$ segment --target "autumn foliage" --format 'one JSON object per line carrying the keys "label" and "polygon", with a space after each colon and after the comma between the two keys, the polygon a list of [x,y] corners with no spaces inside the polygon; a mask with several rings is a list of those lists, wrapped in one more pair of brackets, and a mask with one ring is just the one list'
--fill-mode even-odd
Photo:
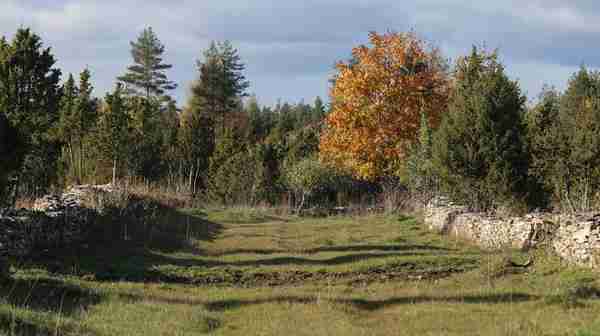
{"label": "autumn foliage", "polygon": [[440,115],[446,108],[448,98],[449,82],[446,64],[436,49],[431,47],[413,33],[387,33],[382,35],[369,33],[370,46],[361,45],[353,49],[351,62],[341,62],[336,65],[337,71],[330,93],[332,110],[326,121],[326,126],[321,138],[320,149],[321,157],[324,161],[351,172],[359,178],[371,180],[384,175],[394,174],[405,157],[408,145],[416,139],[419,129],[421,112],[425,114],[433,128],[439,123]]}

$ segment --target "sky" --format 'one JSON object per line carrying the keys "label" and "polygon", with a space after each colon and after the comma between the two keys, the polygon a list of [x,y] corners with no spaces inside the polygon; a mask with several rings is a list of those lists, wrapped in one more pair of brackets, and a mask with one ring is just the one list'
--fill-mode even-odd
{"label": "sky", "polygon": [[250,93],[256,94],[260,103],[272,105],[279,99],[291,102],[312,102],[316,96],[327,97],[330,77],[336,61],[348,59],[352,48],[367,41],[368,32],[403,31],[414,30],[420,36],[441,49],[445,56],[454,59],[469,52],[472,44],[485,45],[491,49],[498,48],[509,75],[520,82],[523,91],[531,100],[536,98],[544,84],[563,89],[571,75],[583,64],[591,68],[600,67],[600,48],[596,46],[600,36],[600,3],[593,0],[514,0],[492,1],[448,0],[189,0],[0,0],[0,35],[11,38],[18,27],[31,27],[53,51],[64,74],[78,73],[87,66],[92,72],[97,96],[102,96],[113,87],[117,76],[122,75],[131,62],[129,41],[134,40],[145,27],[151,26],[166,48],[165,61],[174,65],[167,75],[180,86],[173,94],[181,105],[185,103],[190,83],[197,75],[196,62],[212,40],[230,40],[237,49],[247,67],[245,74],[251,83]]}

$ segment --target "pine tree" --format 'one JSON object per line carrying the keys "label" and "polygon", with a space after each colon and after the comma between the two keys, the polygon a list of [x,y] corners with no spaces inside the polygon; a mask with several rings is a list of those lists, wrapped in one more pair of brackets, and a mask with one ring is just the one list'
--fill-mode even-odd
{"label": "pine tree", "polygon": [[5,38],[0,38],[0,108],[17,131],[25,147],[26,156],[18,173],[14,197],[18,197],[21,185],[31,193],[41,193],[50,185],[55,176],[58,153],[58,145],[53,134],[59,118],[58,109],[61,91],[59,85],[61,72],[55,66],[56,61],[49,48],[44,49],[41,38],[27,29],[19,29],[10,44]]}
{"label": "pine tree", "polygon": [[521,93],[517,82],[509,80],[504,72],[504,68],[497,58],[496,53],[487,53],[474,48],[470,55],[457,61],[455,86],[448,112],[435,136],[433,151],[433,159],[444,191],[457,201],[478,210],[492,210],[500,206],[512,206],[525,196],[526,178],[528,166],[523,117],[525,98]]}
{"label": "pine tree", "polygon": [[204,110],[216,121],[221,122],[221,133],[224,133],[227,126],[228,116],[239,108],[241,98],[247,96],[246,91],[249,86],[249,82],[245,78],[243,72],[245,65],[243,64],[237,50],[233,47],[229,41],[225,41],[220,43],[212,42],[210,46],[204,53],[204,61],[197,61],[199,77],[192,88],[193,95],[201,98],[204,105]]}
{"label": "pine tree", "polygon": [[151,27],[144,29],[135,42],[131,41],[131,55],[135,64],[129,66],[125,75],[118,77],[118,80],[126,84],[128,90],[135,95],[144,97],[148,100],[154,96],[162,96],[167,91],[175,89],[177,85],[168,79],[165,71],[173,67],[172,65],[163,63],[162,55],[166,49],[154,32]]}

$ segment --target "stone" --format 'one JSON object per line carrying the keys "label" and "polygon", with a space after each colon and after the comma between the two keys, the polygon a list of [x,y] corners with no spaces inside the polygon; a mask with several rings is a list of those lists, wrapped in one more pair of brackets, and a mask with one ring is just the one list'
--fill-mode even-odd
{"label": "stone", "polygon": [[492,217],[482,213],[467,212],[466,208],[455,205],[442,199],[437,199],[426,206],[424,213],[424,222],[432,230],[469,240],[487,249],[495,250],[507,248],[529,249],[537,247],[544,243],[548,243],[555,253],[569,263],[575,265],[596,268],[600,263],[600,214],[558,215],[539,213],[532,213],[521,217],[505,218]]}

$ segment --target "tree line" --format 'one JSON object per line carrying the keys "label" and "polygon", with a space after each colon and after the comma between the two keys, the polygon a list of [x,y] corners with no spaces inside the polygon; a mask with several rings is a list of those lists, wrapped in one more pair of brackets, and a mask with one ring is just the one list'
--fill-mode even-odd
{"label": "tree line", "polygon": [[350,60],[338,62],[331,86],[328,105],[318,98],[311,104],[279,103],[273,107],[259,105],[256,97],[248,94],[250,84],[244,74],[245,65],[230,41],[212,42],[197,63],[197,72],[187,103],[180,109],[168,93],[177,87],[166,75],[171,66],[163,61],[164,47],[152,29],[147,27],[131,45],[132,64],[116,81],[115,88],[101,99],[94,96],[90,70],[84,69],[77,79],[70,74],[63,83],[51,49],[43,47],[41,39],[28,29],[19,29],[12,40],[0,39],[0,158],[0,193],[7,204],[21,195],[37,195],[68,184],[116,182],[123,179],[155,183],[192,198],[226,205],[287,204],[298,209],[310,206],[381,200],[388,193],[406,193],[423,204],[441,195],[479,211],[526,211],[538,208],[579,212],[597,208],[600,200],[600,146],[600,73],[583,67],[571,77],[564,93],[547,86],[534,104],[528,105],[517,81],[508,78],[497,52],[474,46],[471,52],[452,63],[434,46],[419,38],[416,33],[370,33],[369,44],[353,48]]}
{"label": "tree line", "polygon": [[451,66],[438,50],[412,33],[370,34],[371,45],[354,48],[352,60],[338,64],[338,72],[331,91],[332,107],[319,146],[324,161],[371,181],[391,176],[411,191],[411,197],[424,203],[441,196],[479,211],[498,212],[521,212],[536,209],[552,209],[575,212],[598,209],[600,198],[600,146],[600,73],[583,67],[569,79],[565,92],[546,86],[535,104],[528,106],[518,82],[508,77],[496,51],[474,46],[470,54],[460,57]]}
{"label": "tree line", "polygon": [[0,169],[0,194],[4,204],[14,203],[18,197],[34,197],[69,184],[116,182],[123,179],[160,184],[176,192],[205,200],[211,200],[226,204],[273,204],[290,194],[285,178],[285,172],[303,158],[316,155],[320,127],[329,107],[317,96],[313,104],[280,102],[272,107],[259,105],[257,98],[248,94],[249,84],[244,75],[245,65],[233,45],[228,41],[212,42],[197,62],[197,75],[191,86],[189,99],[181,109],[169,94],[177,85],[168,78],[168,71],[172,66],[163,60],[165,47],[151,28],[146,28],[131,44],[132,64],[115,81],[114,89],[101,98],[95,97],[91,72],[84,68],[77,78],[70,74],[63,81],[51,49],[44,46],[40,37],[28,29],[19,29],[12,40],[0,39],[0,155],[2,162]]}

